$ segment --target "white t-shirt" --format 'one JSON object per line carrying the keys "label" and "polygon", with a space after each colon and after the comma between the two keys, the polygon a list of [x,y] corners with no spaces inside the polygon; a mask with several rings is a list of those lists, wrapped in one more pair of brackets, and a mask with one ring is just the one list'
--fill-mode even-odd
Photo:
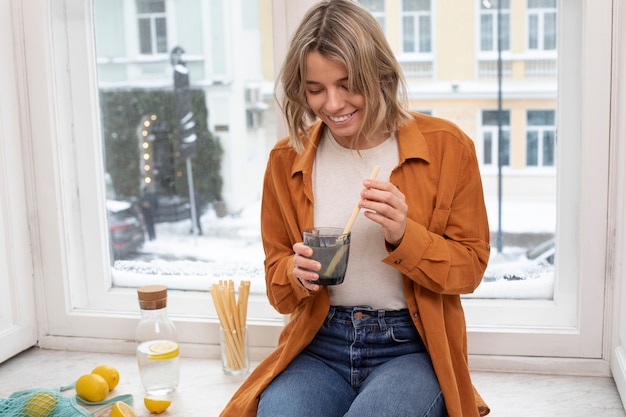
{"label": "white t-shirt", "polygon": [[[334,227],[345,228],[356,205],[360,198],[363,180],[369,178],[375,165],[381,166],[377,179],[388,181],[392,170],[397,166],[399,159],[398,146],[395,134],[376,147],[357,152],[343,147],[335,140],[326,128],[318,146],[313,169],[314,219],[314,225],[320,227]],[[403,289],[403,280],[400,272],[380,261],[387,256],[382,226],[366,218],[361,210],[351,229],[351,239],[348,266],[344,282],[340,285],[329,286],[332,306],[367,306],[378,309],[397,310],[407,307]]]}

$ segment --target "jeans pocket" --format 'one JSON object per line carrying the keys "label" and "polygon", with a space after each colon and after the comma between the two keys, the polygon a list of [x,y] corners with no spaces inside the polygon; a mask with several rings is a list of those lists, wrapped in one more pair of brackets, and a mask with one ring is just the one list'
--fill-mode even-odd
{"label": "jeans pocket", "polygon": [[412,324],[404,324],[402,325],[395,325],[389,327],[389,333],[391,340],[400,343],[414,342],[420,338],[415,328]]}

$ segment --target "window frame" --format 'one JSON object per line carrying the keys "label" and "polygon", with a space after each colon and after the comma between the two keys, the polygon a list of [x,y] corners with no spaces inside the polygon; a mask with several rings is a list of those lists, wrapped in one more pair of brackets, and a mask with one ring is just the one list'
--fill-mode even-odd
{"label": "window frame", "polygon": [[[525,38],[526,51],[533,54],[552,55],[556,54],[556,49],[545,49],[546,34],[545,33],[545,23],[546,15],[550,13],[556,14],[558,9],[543,7],[531,8],[528,6],[531,0],[527,0],[527,6],[526,27],[527,35]],[[537,17],[537,47],[531,47],[531,42],[530,38],[531,36],[530,24],[532,15]],[[558,33],[556,41],[558,45]]]}
{"label": "window frame", "polygon": [[[168,7],[167,0],[157,0],[163,3],[164,10],[161,12],[140,12],[138,5],[138,1],[146,1],[144,0],[135,0],[136,19],[138,54],[147,56],[151,56],[169,54],[168,18],[167,13]],[[150,52],[142,52],[142,38],[141,21],[145,20],[149,22],[150,38]],[[159,19],[163,21],[165,32],[165,51],[159,51],[159,46],[158,23]]]}
{"label": "window frame", "polygon": [[[401,44],[402,48],[401,54],[405,56],[419,57],[422,60],[432,60],[434,53],[434,2],[430,0],[430,11],[404,11],[403,8],[404,0],[403,0],[400,15],[400,23],[402,40]],[[406,51],[404,42],[405,20],[409,16],[414,23],[413,38],[415,49],[414,51]],[[429,37],[428,41],[429,50],[422,52],[421,49],[421,41],[422,43],[420,18],[427,17],[429,21]]]}
{"label": "window frame", "polygon": [[[95,64],[91,39],[75,33],[91,33],[89,3],[78,0],[33,0],[34,5],[22,11],[28,30],[25,35],[29,108],[32,148],[31,162],[37,169],[27,183],[36,197],[37,207],[47,207],[37,213],[32,234],[36,246],[34,266],[40,301],[39,317],[43,319],[39,346],[106,351],[130,351],[138,313],[135,289],[110,288],[110,280],[103,273],[106,269],[104,191],[100,156],[91,143],[77,138],[99,137],[99,119],[96,111]],[[560,207],[576,208],[562,211],[558,221],[557,273],[575,278],[569,281],[557,280],[558,290],[554,301],[464,300],[472,365],[486,369],[523,367],[533,370],[533,357],[560,357],[563,371],[574,361],[582,360],[587,368],[599,373],[608,372],[602,334],[603,330],[604,289],[606,254],[609,115],[610,111],[610,48],[598,47],[610,43],[611,0],[560,0],[558,39],[578,40],[565,45],[559,44],[559,56],[569,65],[561,65],[559,71],[559,116],[567,115],[571,123],[557,122],[559,136],[570,140],[567,158],[559,158],[559,171],[574,175],[559,175]],[[174,292],[170,297],[169,309],[178,329],[184,353],[203,356],[219,355],[218,325],[208,292]],[[260,357],[275,344],[282,325],[279,319],[252,319],[250,323],[250,338],[254,356]],[[311,3],[273,0],[273,5],[283,9],[274,12],[276,25],[275,34],[289,33],[298,18]],[[284,53],[286,40],[276,38],[276,54]]]}
{"label": "window frame", "polygon": [[[479,22],[477,31],[478,35],[478,49],[480,57],[497,55],[498,51],[498,10],[497,6],[492,6],[492,8],[482,8],[482,0],[478,0],[479,15],[478,22]],[[509,40],[506,44],[503,41],[502,48],[502,53],[511,53],[511,13],[510,2],[509,7],[505,9],[504,6],[501,11],[501,17],[507,19],[508,25],[502,25],[506,36],[502,36],[502,40]],[[483,24],[482,17],[484,16],[491,16],[492,20],[492,24],[490,29],[492,40],[491,49],[485,50],[482,48],[483,42],[482,36],[483,32]]]}
{"label": "window frame", "polygon": [[[499,110],[485,109],[480,110],[480,118],[481,122],[479,135],[481,142],[479,146],[477,146],[479,154],[479,160],[484,169],[490,169],[497,168],[499,163],[499,140],[498,135],[499,133],[497,125],[484,125],[484,118],[485,112],[496,112]],[[503,161],[502,166],[505,169],[510,167],[511,153],[510,136],[511,138],[510,110],[506,109],[502,109],[503,119],[507,114],[509,121],[508,125],[503,123],[502,127],[503,139],[506,143],[506,149],[507,153]],[[491,156],[491,163],[487,164],[484,159],[485,151],[485,133],[492,133],[492,140],[490,156]]]}
{"label": "window frame", "polygon": [[[545,112],[553,112],[553,119],[555,116],[555,110],[547,109],[543,109],[539,110],[535,109],[528,109],[526,113],[526,167],[531,168],[547,168],[554,167],[555,162],[556,144],[556,125],[532,125],[528,123],[529,113],[538,111]],[[528,160],[530,151],[529,146],[529,133],[533,132],[537,134],[537,142],[535,151],[536,165],[529,165]],[[551,141],[552,153],[552,164],[545,164],[545,154],[544,150],[546,145],[546,141]],[[551,134],[552,138],[546,138],[545,134]]]}

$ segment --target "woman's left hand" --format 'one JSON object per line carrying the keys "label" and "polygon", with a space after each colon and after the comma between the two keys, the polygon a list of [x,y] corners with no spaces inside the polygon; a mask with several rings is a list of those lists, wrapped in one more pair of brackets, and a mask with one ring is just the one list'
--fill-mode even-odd
{"label": "woman's left hand", "polygon": [[361,193],[361,200],[358,205],[365,210],[364,215],[371,220],[381,225],[383,228],[385,240],[390,244],[394,246],[399,245],[404,235],[406,227],[406,220],[408,208],[404,194],[398,190],[398,188],[391,183],[386,181],[374,180],[369,179],[364,181],[364,188]]}

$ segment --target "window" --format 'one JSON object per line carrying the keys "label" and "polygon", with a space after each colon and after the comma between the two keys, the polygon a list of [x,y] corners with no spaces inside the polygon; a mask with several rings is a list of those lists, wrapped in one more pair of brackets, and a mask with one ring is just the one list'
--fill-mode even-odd
{"label": "window", "polygon": [[268,109],[268,105],[262,100],[261,92],[259,88],[246,88],[245,92],[246,112],[246,121],[248,129],[260,129],[263,125],[263,112]]}
{"label": "window", "polygon": [[[27,85],[30,132],[25,136],[31,169],[27,171],[27,192],[42,208],[31,226],[35,228],[35,281],[45,284],[46,296],[41,305],[46,322],[40,345],[83,348],[92,341],[100,341],[105,349],[114,349],[131,339],[138,312],[134,276],[126,273],[124,285],[112,285],[105,203],[105,177],[103,140],[131,141],[138,146],[137,132],[103,131],[105,117],[99,114],[101,89],[98,83],[105,58],[96,60],[99,42],[84,34],[99,33],[92,21],[92,2],[69,0],[23,10],[24,27],[37,28],[23,39],[27,71],[19,71],[21,85]],[[521,359],[532,369],[532,356],[560,357],[564,367],[575,362],[570,358],[601,359],[604,301],[608,207],[608,169],[609,156],[610,74],[610,23],[613,2],[609,0],[568,0],[559,15],[559,54],[558,105],[521,105],[505,94],[511,132],[508,174],[504,179],[507,191],[537,188],[525,168],[526,110],[558,109],[557,127],[562,138],[554,158],[559,177],[557,199],[558,212],[556,241],[554,297],[532,300],[464,299],[472,358],[480,366],[507,366]],[[233,264],[253,252],[249,243],[256,240],[254,224],[242,225],[253,199],[258,201],[259,172],[265,164],[267,147],[275,141],[277,128],[278,119],[272,111],[264,112],[263,127],[247,133],[245,114],[245,88],[260,83],[263,98],[271,94],[271,86],[259,80],[273,80],[272,66],[248,58],[255,52],[269,58],[267,43],[250,44],[251,53],[231,53],[250,41],[249,33],[235,40],[234,31],[241,27],[241,16],[234,12],[233,1],[200,2],[205,6],[197,13],[185,13],[185,29],[203,27],[202,22],[221,19],[224,29],[203,37],[212,46],[203,48],[189,41],[183,43],[192,86],[206,88],[204,100],[209,111],[207,130],[218,138],[226,153],[241,160],[223,159],[223,196],[235,214],[219,217],[213,206],[203,232],[233,234],[230,223],[238,222],[237,240],[221,241],[209,249],[193,246],[199,235],[189,234],[189,220],[175,233],[189,245],[170,244],[167,256],[178,255],[179,265],[198,265],[183,256],[216,256]],[[174,263],[150,280],[171,279],[181,289],[172,291],[168,304],[187,353],[218,356],[218,323],[207,291],[197,289],[228,273],[237,279],[248,274],[247,265],[238,270],[208,269],[173,277]],[[472,63],[468,65],[471,83],[460,82],[458,94],[446,109],[438,105],[455,93],[449,88],[451,77],[437,80],[431,96],[424,99],[426,83],[410,85],[411,107],[431,109],[437,115],[455,120],[480,144],[483,125],[478,109],[495,109],[495,89],[486,85],[471,91],[480,77],[472,78]],[[273,346],[283,320],[267,305],[262,284],[256,301],[250,334],[252,348]],[[300,17],[286,12],[294,0],[272,0],[286,15],[284,20],[274,19],[273,26],[283,29]],[[480,10],[473,2],[475,15],[467,38],[451,37],[454,41],[477,38]],[[403,51],[402,29],[387,25],[387,31],[397,30],[394,50]],[[514,203],[514,219],[531,217],[526,206]],[[241,69],[253,71],[258,77],[228,82]],[[107,58],[112,68],[128,63],[128,55]],[[459,7],[463,2],[438,2],[440,15],[447,16],[445,7]],[[495,176],[484,175],[485,190],[495,190]],[[124,14],[126,28],[135,26],[136,14]],[[460,98],[470,96],[476,101],[469,111]],[[140,170],[139,160],[130,154],[127,163]],[[261,28],[268,24],[267,11],[259,7],[259,15],[265,15]],[[212,79],[219,63],[223,81]],[[153,90],[171,91],[171,83],[163,84]],[[224,59],[214,61],[212,53],[223,53]],[[132,76],[117,68],[116,77]],[[510,44],[523,46],[525,37]],[[523,28],[524,12],[521,21],[511,26]],[[514,360],[498,359],[508,355],[517,356]],[[482,355],[495,355],[480,363]],[[167,2],[180,9],[181,2]],[[479,51],[471,45],[463,51]],[[505,282],[515,288],[519,281]],[[115,189],[121,181],[113,177]],[[304,2],[294,9],[306,9]],[[466,58],[475,63],[472,52]],[[147,72],[141,82],[150,81]],[[40,22],[50,22],[42,30]]]}
{"label": "window", "polygon": [[[268,14],[261,13],[257,0],[243,0],[239,8],[232,2],[191,3],[183,7],[173,7],[167,14],[172,21],[185,18],[185,26],[170,34],[181,43],[168,52],[166,36],[159,40],[159,27],[165,28],[166,1],[137,1],[137,10],[140,24],[150,36],[142,37],[142,50],[169,54],[166,59],[137,60],[129,50],[117,49],[113,58],[108,47],[110,38],[124,32],[111,17],[134,12],[121,4],[112,5],[102,0],[96,0],[94,17],[95,33],[95,52],[98,64],[99,104],[104,171],[108,191],[106,204],[110,266],[107,284],[114,288],[131,288],[157,280],[173,290],[207,291],[211,284],[219,279],[250,280],[253,296],[249,311],[253,317],[282,323],[282,317],[270,308],[264,296],[263,259],[258,219],[260,193],[267,152],[276,140],[276,127],[273,107],[273,71],[267,69],[272,56],[270,46],[260,28],[271,30]],[[236,37],[230,32],[236,24],[239,30]],[[118,63],[112,68],[110,57]],[[105,82],[116,77],[117,83]]]}
{"label": "window", "polygon": [[[484,1],[480,0],[480,51],[487,52],[498,52],[498,33],[500,33],[501,51],[510,51],[510,0],[494,0]],[[498,27],[498,20],[500,17],[500,30]]]}
{"label": "window", "polygon": [[402,23],[403,33],[402,37],[403,41],[402,46],[403,53],[427,54],[432,52],[431,4],[431,0],[402,0]]}
{"label": "window", "polygon": [[557,46],[556,29],[556,21],[557,17],[556,4],[556,0],[528,0],[527,12],[528,14],[528,33],[527,46],[530,51],[555,51]]}
{"label": "window", "polygon": [[139,43],[139,49],[141,54],[151,55],[152,54],[162,54],[168,52],[166,14],[166,9],[165,0],[136,0]]}
{"label": "window", "polygon": [[483,150],[482,155],[482,164],[486,166],[498,166],[498,157],[501,156],[502,166],[508,166],[510,162],[510,111],[502,110],[502,149],[499,150],[498,132],[499,116],[497,110],[486,110],[482,112],[482,145]]}
{"label": "window", "polygon": [[539,166],[555,166],[555,112],[552,110],[529,110],[527,111],[526,156],[526,163],[528,167]]}

